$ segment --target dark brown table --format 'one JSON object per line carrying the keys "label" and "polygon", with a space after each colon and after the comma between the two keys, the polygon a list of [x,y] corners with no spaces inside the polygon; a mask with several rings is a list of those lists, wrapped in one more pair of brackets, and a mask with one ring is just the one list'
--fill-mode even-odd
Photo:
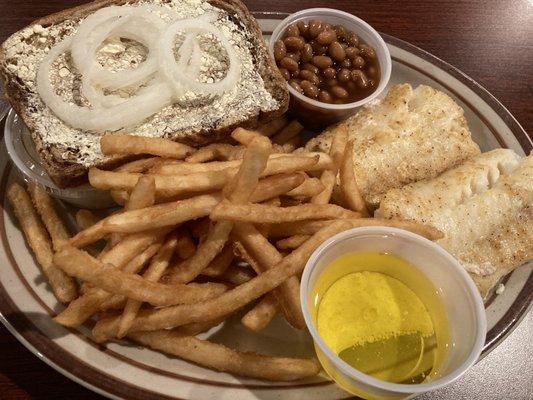
{"label": "dark brown table", "polygon": [[[269,0],[258,2],[247,0],[247,6],[254,11],[276,11],[291,12],[310,7],[335,7],[355,14],[368,22],[380,31],[407,41],[428,51],[457,67],[485,87],[503,103],[530,134],[533,130],[533,8],[529,0],[499,0],[477,1],[467,0],[444,2],[436,0],[412,1],[377,0],[364,2],[345,0],[334,2],[323,2],[311,0]],[[472,369],[467,375],[450,387],[422,398],[431,399],[533,399],[533,320],[531,312],[518,328],[492,353]],[[94,399],[100,397],[57,373],[24,348],[5,328],[0,327],[0,399]],[[0,41],[37,18],[85,2],[82,0],[0,0]]]}

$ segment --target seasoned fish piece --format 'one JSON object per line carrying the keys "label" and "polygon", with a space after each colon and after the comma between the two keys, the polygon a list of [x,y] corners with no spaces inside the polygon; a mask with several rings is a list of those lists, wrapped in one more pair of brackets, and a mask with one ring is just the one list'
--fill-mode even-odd
{"label": "seasoned fish piece", "polygon": [[[447,95],[430,87],[422,85],[413,90],[409,83],[394,86],[383,100],[365,108],[345,122],[348,127],[350,138],[355,141],[354,152],[354,166],[358,184],[365,200],[370,207],[377,208],[382,197],[387,191],[419,180],[432,178],[464,161],[480,152],[479,147],[473,141],[461,108]],[[328,152],[336,128],[331,128],[309,142],[306,147],[307,150]]]}
{"label": "seasoned fish piece", "polygon": [[477,156],[460,166],[443,174],[437,178],[408,185],[403,188],[388,191],[375,214],[380,217],[408,219],[433,226],[441,230],[446,236],[437,242],[456,257],[470,274],[478,286],[482,295],[486,296],[500,278],[527,261],[533,259],[533,155],[522,160],[511,150],[499,149]]}

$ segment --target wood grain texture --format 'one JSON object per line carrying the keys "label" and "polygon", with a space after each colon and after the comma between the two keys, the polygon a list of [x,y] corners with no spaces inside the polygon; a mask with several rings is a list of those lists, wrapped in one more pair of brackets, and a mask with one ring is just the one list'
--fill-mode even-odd
{"label": "wood grain texture", "polygon": [[[475,1],[463,0],[446,2],[434,0],[418,1],[402,1],[386,0],[366,1],[340,0],[335,2],[334,7],[354,14],[368,22],[380,31],[407,41],[428,51],[458,68],[485,87],[508,108],[531,136],[533,132],[533,8],[529,0],[499,0]],[[100,397],[59,374],[24,348],[5,328],[0,327],[0,398],[5,399],[96,399]],[[37,18],[84,2],[79,0],[0,0],[0,41]],[[275,11],[292,12],[306,8],[333,6],[332,2],[309,0],[273,0],[255,1],[247,0],[247,6],[254,11]],[[464,390],[442,390],[437,393],[438,399],[457,398],[457,393],[474,393],[482,398],[484,393],[483,376],[486,372],[476,367],[468,374],[472,377],[479,370],[477,379],[473,377],[471,382],[461,380],[452,386]],[[513,399],[513,387],[505,384],[506,369],[504,365],[522,359],[527,364],[526,357],[517,357],[515,352],[515,357],[508,360],[488,356],[483,363],[491,359],[494,376],[501,375],[500,396]],[[517,334],[513,333],[500,347],[508,346]],[[527,372],[521,383],[514,381],[513,385],[527,386]]]}

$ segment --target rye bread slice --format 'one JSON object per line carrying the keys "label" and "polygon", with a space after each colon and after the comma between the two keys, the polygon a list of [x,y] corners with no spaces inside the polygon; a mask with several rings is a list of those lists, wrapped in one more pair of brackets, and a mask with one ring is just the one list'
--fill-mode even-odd
{"label": "rye bread slice", "polygon": [[[206,0],[210,4],[227,12],[231,20],[239,25],[244,26],[248,33],[247,38],[252,50],[253,62],[264,83],[264,87],[279,104],[278,108],[268,111],[258,110],[253,114],[227,125],[218,126],[214,129],[207,127],[192,132],[174,131],[167,134],[171,139],[195,146],[199,146],[214,142],[225,141],[229,139],[229,134],[238,126],[252,128],[279,116],[286,112],[289,98],[285,83],[269,53],[257,22],[243,3],[238,0]],[[62,149],[54,145],[48,145],[44,143],[34,119],[30,115],[25,99],[27,92],[24,85],[16,75],[7,68],[6,50],[4,44],[0,49],[0,74],[5,87],[5,94],[12,107],[28,126],[37,150],[41,158],[44,167],[54,182],[61,188],[70,187],[85,183],[87,179],[88,168],[80,163],[66,160],[62,157]],[[66,21],[83,18],[101,8],[113,5],[136,4],[139,0],[128,1],[124,0],[98,0],[93,2],[56,13],[34,21],[31,25],[37,24],[46,27]],[[118,156],[101,161],[93,165],[104,169],[112,169],[134,158],[129,156]]]}

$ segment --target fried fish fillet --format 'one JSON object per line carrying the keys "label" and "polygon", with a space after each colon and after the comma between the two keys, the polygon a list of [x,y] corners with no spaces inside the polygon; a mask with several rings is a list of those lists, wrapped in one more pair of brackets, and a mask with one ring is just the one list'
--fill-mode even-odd
{"label": "fried fish fillet", "polygon": [[[355,140],[354,153],[354,166],[358,184],[365,201],[373,208],[377,207],[383,195],[389,190],[418,180],[432,178],[464,161],[480,152],[479,147],[472,139],[461,107],[447,95],[430,87],[422,85],[413,90],[409,83],[393,86],[383,100],[362,110],[354,116],[345,121],[349,131],[350,139]],[[336,128],[331,128],[306,144],[306,150],[328,152]]]}
{"label": "fried fish fillet", "polygon": [[433,179],[410,184],[400,189],[390,190],[384,197],[375,215],[386,218],[400,218],[419,222],[430,225],[442,231],[445,236],[437,242],[457,258],[475,281],[482,295],[486,297],[492,288],[502,277],[527,261],[533,259],[533,154],[523,160],[511,150],[499,149],[479,155]]}

